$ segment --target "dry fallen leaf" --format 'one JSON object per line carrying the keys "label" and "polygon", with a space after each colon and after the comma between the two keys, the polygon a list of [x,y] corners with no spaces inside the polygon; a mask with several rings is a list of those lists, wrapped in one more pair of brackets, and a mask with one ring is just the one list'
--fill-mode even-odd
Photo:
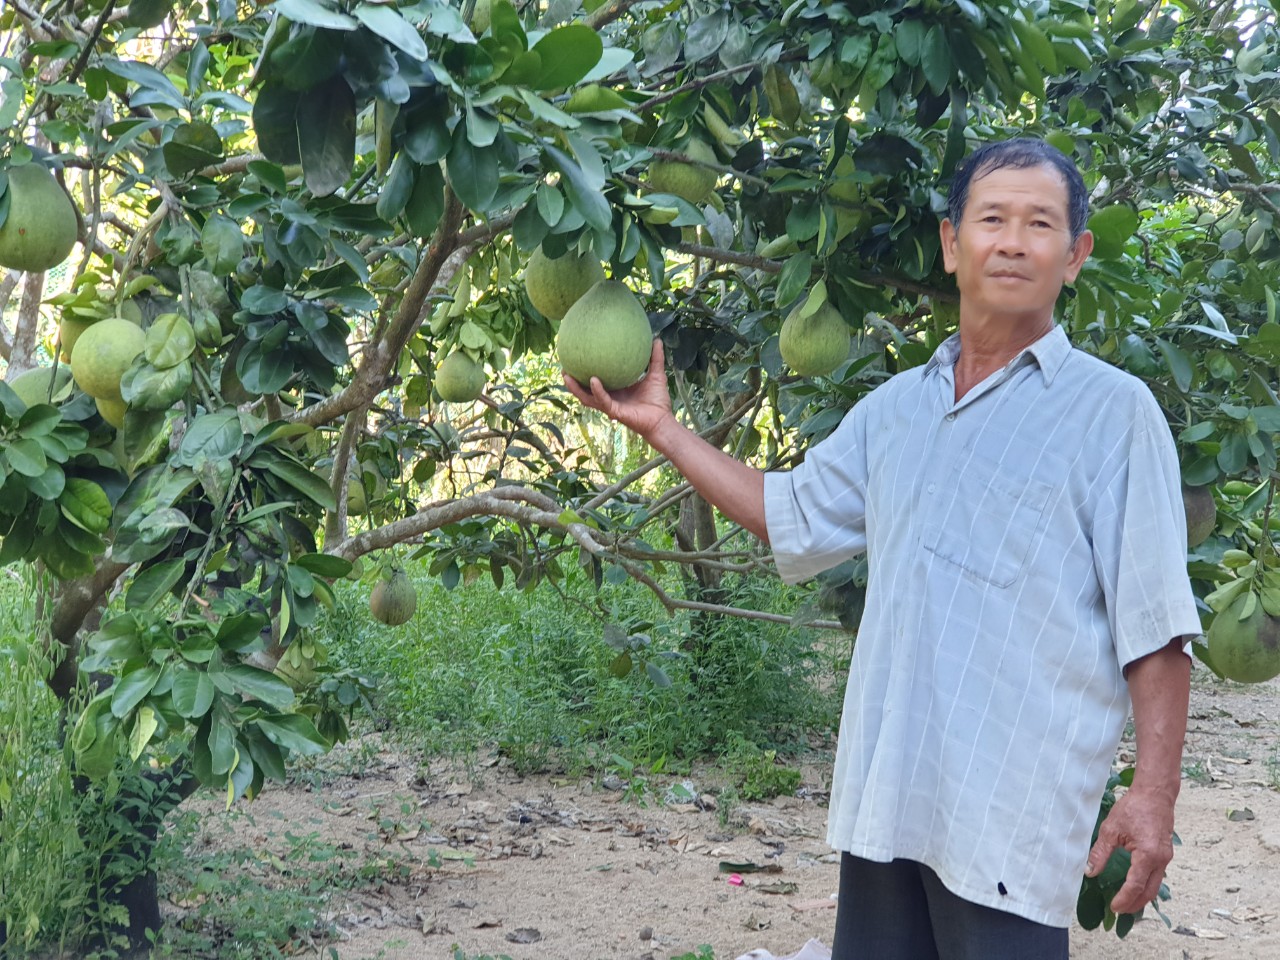
{"label": "dry fallen leaf", "polygon": [[505,934],[505,939],[513,943],[526,944],[536,943],[542,940],[542,935],[540,931],[535,928],[518,928]]}

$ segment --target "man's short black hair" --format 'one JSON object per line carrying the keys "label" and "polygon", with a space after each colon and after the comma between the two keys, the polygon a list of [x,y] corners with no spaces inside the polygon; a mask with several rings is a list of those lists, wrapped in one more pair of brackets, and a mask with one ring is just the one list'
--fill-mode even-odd
{"label": "man's short black hair", "polygon": [[1073,243],[1085,231],[1088,218],[1088,196],[1082,176],[1073,161],[1055,147],[1040,139],[1025,137],[985,144],[978,149],[958,168],[953,178],[948,203],[948,218],[958,227],[968,200],[970,185],[974,178],[1005,168],[1025,168],[1044,165],[1052,167],[1060,173],[1067,188],[1067,206],[1071,236]]}

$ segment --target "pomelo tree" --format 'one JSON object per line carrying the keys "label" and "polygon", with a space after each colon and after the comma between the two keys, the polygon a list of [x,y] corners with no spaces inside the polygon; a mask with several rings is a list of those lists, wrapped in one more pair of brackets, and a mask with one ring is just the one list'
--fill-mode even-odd
{"label": "pomelo tree", "polygon": [[[358,558],[410,543],[448,587],[480,574],[528,590],[577,562],[595,578],[635,578],[672,610],[764,617],[724,604],[723,576],[767,568],[760,550],[720,524],[690,489],[653,483],[659,460],[617,466],[565,431],[575,411],[552,378],[512,374],[517,365],[546,371],[559,318],[538,312],[601,265],[644,297],[652,330],[666,342],[679,412],[716,443],[763,466],[787,467],[886,376],[923,362],[956,325],[955,291],[942,269],[937,232],[947,178],[974,142],[1024,133],[1045,136],[1080,163],[1093,194],[1096,253],[1060,307],[1072,341],[1150,382],[1177,437],[1189,496],[1213,527],[1188,558],[1207,620],[1245,595],[1280,616],[1280,572],[1273,547],[1280,317],[1274,276],[1280,252],[1280,57],[1271,10],[1245,1],[908,0],[903,2],[636,0],[534,2],[291,0],[255,5],[222,0],[11,0],[0,13],[1,264],[15,227],[41,233],[20,191],[32,164],[53,172],[77,204],[71,286],[43,300],[43,275],[9,273],[0,293],[21,303],[0,344],[11,382],[35,365],[86,366],[71,384],[50,374],[40,403],[0,386],[0,563],[35,563],[45,586],[34,642],[55,654],[50,687],[68,703],[67,732],[85,790],[102,790],[129,825],[107,895],[126,908],[119,934],[134,947],[160,922],[147,852],[164,813],[203,784],[236,801],[283,777],[288,757],[322,752],[345,733],[339,709],[360,695],[354,681],[310,683],[313,623]],[[848,353],[827,375],[801,376],[784,363],[778,337],[785,317],[830,319],[834,310],[848,327]],[[860,614],[861,568],[853,563],[822,578],[820,608],[851,629]],[[71,345],[101,323],[136,327],[91,359]],[[621,671],[642,663],[625,630],[609,627]],[[469,367],[437,391],[437,367],[460,353]],[[1096,885],[1081,920],[1111,923]],[[465,403],[476,367],[489,371],[482,397]],[[662,573],[674,564],[693,572],[678,591]],[[523,283],[529,258],[551,277]]]}

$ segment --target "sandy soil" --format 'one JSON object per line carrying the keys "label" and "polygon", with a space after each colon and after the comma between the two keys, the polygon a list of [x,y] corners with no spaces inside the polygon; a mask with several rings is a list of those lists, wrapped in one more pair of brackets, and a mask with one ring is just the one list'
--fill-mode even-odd
{"label": "sandy soil", "polygon": [[[375,882],[334,892],[331,918],[340,931],[333,945],[340,960],[452,958],[455,943],[469,960],[490,955],[522,960],[667,960],[709,943],[719,960],[731,960],[756,947],[787,956],[813,937],[829,945],[838,868],[824,837],[829,767],[809,767],[797,796],[716,809],[717,771],[696,771],[691,778],[695,800],[667,794],[676,778],[652,778],[645,784],[570,782],[552,776],[516,777],[499,761],[468,772],[420,762],[367,741],[344,746],[346,773],[324,783],[268,790],[238,822],[209,804],[201,844],[219,844],[252,829],[254,845],[284,851],[283,833],[313,832],[356,858],[394,862]],[[1164,906],[1172,930],[1150,912],[1124,942],[1103,931],[1072,930],[1072,957],[1081,960],[1127,957],[1142,960],[1280,960],[1280,681],[1251,687],[1220,683],[1197,669],[1177,826],[1183,842],[1167,876],[1174,897]],[[754,864],[769,871],[739,872],[739,886],[720,863]],[[1124,743],[1117,759],[1132,760],[1132,744]],[[341,769],[341,752],[326,762]]]}

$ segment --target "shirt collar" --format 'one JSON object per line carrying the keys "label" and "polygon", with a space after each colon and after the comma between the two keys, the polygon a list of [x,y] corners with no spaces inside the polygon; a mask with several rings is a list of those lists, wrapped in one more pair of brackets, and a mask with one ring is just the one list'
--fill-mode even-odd
{"label": "shirt collar", "polygon": [[[1051,330],[1027,347],[1011,360],[1008,366],[1012,367],[1019,364],[1024,356],[1030,356],[1038,365],[1047,386],[1051,385],[1072,349],[1070,342],[1062,328],[1055,323]],[[928,376],[935,369],[942,366],[953,366],[958,358],[961,345],[958,331],[940,345],[925,366],[924,375]]]}

